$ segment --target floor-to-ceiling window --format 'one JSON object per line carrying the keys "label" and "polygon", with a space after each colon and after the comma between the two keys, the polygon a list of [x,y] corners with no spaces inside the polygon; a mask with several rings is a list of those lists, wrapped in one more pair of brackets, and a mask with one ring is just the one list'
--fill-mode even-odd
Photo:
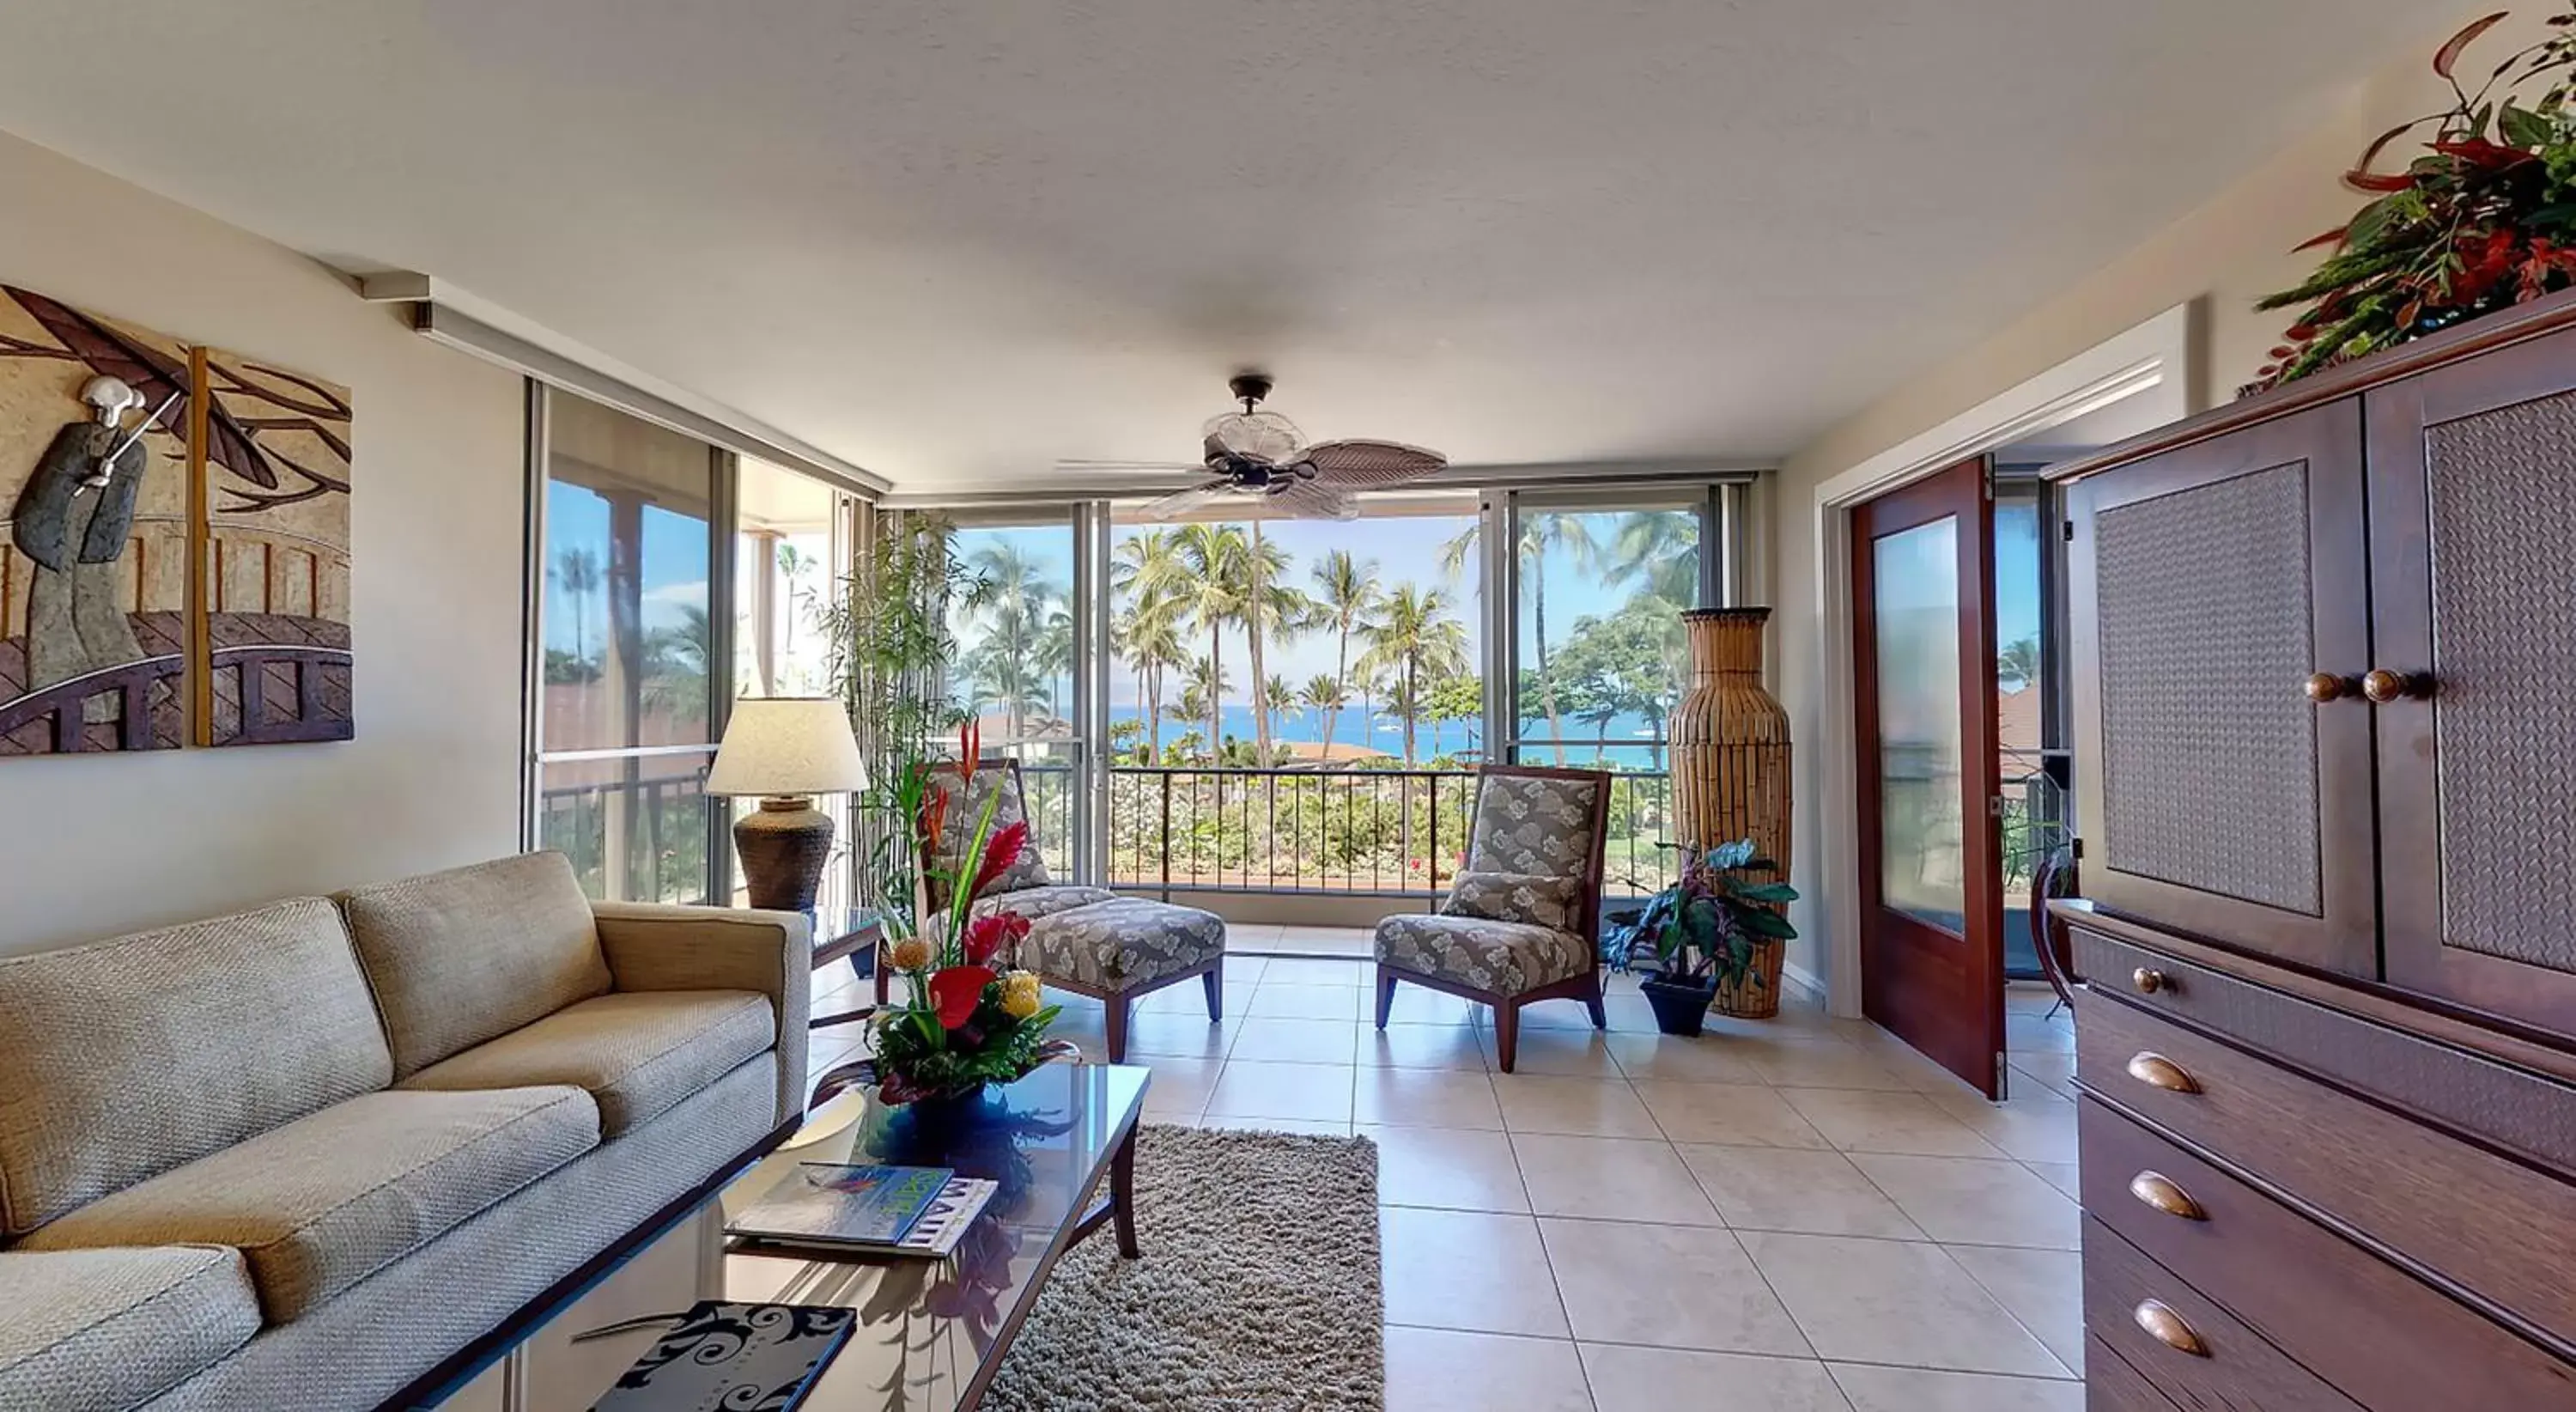
{"label": "floor-to-ceiling window", "polygon": [[1507,684],[1513,732],[1512,757],[1519,763],[1604,768],[1615,773],[1607,861],[1612,893],[1650,891],[1670,880],[1677,859],[1667,847],[1671,819],[1667,719],[1687,676],[1687,653],[1679,613],[1692,607],[1724,605],[1733,575],[1724,547],[1729,500],[1741,487],[1692,487],[1533,492],[1512,496],[1508,512],[1513,598],[1513,676]]}
{"label": "floor-to-ceiling window", "polygon": [[958,516],[953,547],[966,579],[949,604],[949,626],[957,647],[947,684],[954,707],[977,722],[983,753],[1019,761],[1033,833],[1051,869],[1063,876],[1080,876],[1087,853],[1078,794],[1084,757],[1080,679],[1076,523],[1070,508],[997,517]]}
{"label": "floor-to-ceiling window", "polygon": [[2063,697],[2054,590],[2061,518],[2057,492],[2039,478],[2039,466],[2007,466],[1997,476],[1993,505],[1995,576],[1997,717],[2003,829],[2001,864],[2006,915],[2004,933],[2006,972],[2025,977],[2041,974],[2029,926],[2030,888],[2041,861],[2070,837],[2072,816],[2067,795],[2071,762],[2060,735]]}
{"label": "floor-to-ceiling window", "polygon": [[714,750],[722,677],[713,579],[721,554],[716,528],[722,461],[708,445],[578,397],[552,392],[545,397],[541,532],[535,831],[538,845],[569,854],[585,888],[597,897],[703,902],[718,891],[710,813],[700,782]]}
{"label": "floor-to-ceiling window", "polygon": [[1473,495],[1375,496],[1359,521],[1229,518],[1222,503],[1179,523],[1117,517],[1107,534],[1110,866],[1113,880],[1131,885],[1264,891],[1424,892],[1455,868],[1471,769],[1487,756],[1479,503]]}
{"label": "floor-to-ceiling window", "polygon": [[[735,459],[733,561],[728,618],[732,626],[733,688],[736,698],[839,695],[834,676],[833,609],[846,595],[852,554],[850,498],[816,479],[747,456]],[[850,796],[834,795],[816,799],[816,805],[835,820],[834,850],[821,879],[816,903],[827,915],[853,901],[850,855],[854,834]],[[719,849],[729,868],[728,897],[748,901],[738,862],[729,846]],[[730,817],[737,818],[757,807],[756,799],[731,800]]]}

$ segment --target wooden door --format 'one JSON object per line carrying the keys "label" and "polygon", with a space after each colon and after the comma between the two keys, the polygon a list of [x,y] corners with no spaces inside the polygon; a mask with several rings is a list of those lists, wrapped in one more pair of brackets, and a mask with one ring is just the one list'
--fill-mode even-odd
{"label": "wooden door", "polygon": [[2102,908],[2238,948],[2354,976],[2377,974],[2371,710],[2359,687],[2371,663],[2360,404],[2350,398],[2118,468],[2081,481],[2070,492],[2068,567],[2079,831],[2085,894]]}
{"label": "wooden door", "polygon": [[2429,372],[2367,393],[2374,623],[2372,706],[2377,725],[2385,977],[2393,985],[2576,1034],[2576,335],[2559,334]]}
{"label": "wooden door", "polygon": [[1992,530],[1988,463],[1981,457],[1858,507],[1853,513],[1852,556],[1864,1013],[1991,1097],[2001,1097],[2004,1020]]}

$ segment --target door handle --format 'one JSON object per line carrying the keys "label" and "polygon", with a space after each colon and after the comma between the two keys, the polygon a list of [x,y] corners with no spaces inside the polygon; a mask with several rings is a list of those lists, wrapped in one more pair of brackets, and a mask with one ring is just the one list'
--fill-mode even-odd
{"label": "door handle", "polygon": [[2374,704],[2389,704],[2404,699],[2425,699],[2433,695],[2434,681],[2429,673],[2407,673],[2382,668],[2372,670],[2361,679],[2362,693]]}

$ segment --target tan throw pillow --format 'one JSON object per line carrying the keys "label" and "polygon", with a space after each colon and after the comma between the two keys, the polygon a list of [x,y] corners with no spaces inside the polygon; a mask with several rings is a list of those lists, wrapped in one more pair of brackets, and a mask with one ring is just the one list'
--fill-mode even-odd
{"label": "tan throw pillow", "polygon": [[1581,888],[1578,879],[1536,874],[1467,870],[1456,875],[1451,892],[1440,910],[1445,914],[1541,926],[1560,931],[1576,931]]}

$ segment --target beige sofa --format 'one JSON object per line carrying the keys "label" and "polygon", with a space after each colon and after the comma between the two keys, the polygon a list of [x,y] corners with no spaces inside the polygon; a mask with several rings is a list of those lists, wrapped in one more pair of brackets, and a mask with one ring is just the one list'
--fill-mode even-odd
{"label": "beige sofa", "polygon": [[561,854],[532,855],[0,963],[0,1409],[370,1408],[497,1323],[802,1110],[811,940],[806,920],[790,914],[589,903]]}

